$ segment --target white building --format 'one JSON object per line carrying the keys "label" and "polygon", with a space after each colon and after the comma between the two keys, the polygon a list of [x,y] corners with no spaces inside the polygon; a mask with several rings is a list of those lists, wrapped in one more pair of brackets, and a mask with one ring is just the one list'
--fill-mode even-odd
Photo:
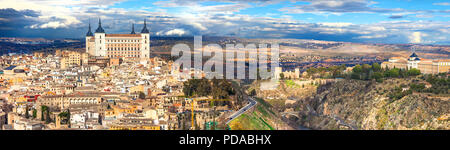
{"label": "white building", "polygon": [[140,33],[136,34],[134,31],[134,23],[132,26],[132,30],[130,34],[106,34],[104,30],[101,25],[101,21],[99,18],[99,25],[94,34],[91,32],[91,28],[89,23],[89,30],[86,35],[86,53],[87,53],[93,56],[100,56],[112,58],[150,58],[150,35],[149,31],[146,26],[146,22],[144,19],[144,26]]}
{"label": "white building", "polygon": [[81,111],[83,112],[76,113],[72,113],[70,117],[71,127],[71,128],[86,129],[91,129],[95,127],[93,126],[99,125],[99,113],[88,111]]}

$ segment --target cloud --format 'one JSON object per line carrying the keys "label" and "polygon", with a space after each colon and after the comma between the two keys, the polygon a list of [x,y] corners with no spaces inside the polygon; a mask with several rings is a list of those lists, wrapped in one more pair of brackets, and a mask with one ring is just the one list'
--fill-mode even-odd
{"label": "cloud", "polygon": [[373,35],[368,35],[360,36],[357,38],[366,39],[374,39],[385,38],[389,35],[385,34],[375,34]]}
{"label": "cloud", "polygon": [[339,22],[335,23],[318,23],[325,26],[338,27],[344,27],[352,25],[352,23],[346,23]]}
{"label": "cloud", "polygon": [[40,16],[40,13],[32,10],[27,10],[29,9],[19,11],[11,8],[6,8],[8,9],[0,9],[0,32],[1,32],[0,36],[6,36],[6,35],[19,32],[27,26],[28,26],[38,21],[35,20]]}
{"label": "cloud", "polygon": [[393,19],[400,19],[405,17],[402,15],[393,15],[388,18]]}
{"label": "cloud", "polygon": [[[375,7],[373,2],[362,0],[325,1],[321,0],[312,1],[302,0],[309,2],[302,8],[303,12],[337,13],[382,12],[389,12],[383,14],[387,18],[393,16],[403,16],[392,20],[366,24],[359,24],[348,22],[329,22],[307,23],[292,17],[283,17],[279,15],[258,15],[242,14],[241,10],[253,7],[259,7],[251,4],[257,3],[264,5],[279,1],[248,1],[244,0],[238,1],[227,0],[219,1],[224,2],[213,5],[205,5],[200,1],[176,1],[168,1],[157,3],[164,6],[177,7],[175,12],[167,11],[160,11],[156,9],[130,9],[111,7],[122,1],[105,2],[101,7],[94,4],[103,2],[99,0],[80,3],[75,0],[68,1],[68,5],[57,4],[49,0],[39,1],[33,1],[17,0],[17,6],[3,1],[14,2],[10,0],[3,0],[0,7],[14,7],[4,12],[0,8],[0,36],[30,36],[56,38],[67,37],[71,38],[76,37],[82,38],[86,34],[89,19],[93,29],[97,27],[97,18],[101,17],[103,26],[107,33],[129,33],[131,29],[131,23],[135,23],[136,32],[142,29],[144,17],[147,19],[147,25],[152,35],[161,36],[180,36],[203,35],[226,36],[237,36],[245,38],[285,38],[308,39],[355,42],[412,43],[412,41],[420,43],[448,43],[450,23],[446,21],[413,21],[405,20],[406,16],[415,16],[413,12],[404,12],[399,9],[385,9]],[[420,40],[413,36],[414,32],[420,32]]]}
{"label": "cloud", "polygon": [[181,36],[186,34],[186,31],[182,29],[173,29],[165,32],[161,31],[156,33],[156,35],[161,36]]}
{"label": "cloud", "polygon": [[420,37],[422,37],[422,33],[420,32],[413,32],[410,37],[410,42],[413,43],[421,43],[422,42],[422,38]]}
{"label": "cloud", "polygon": [[441,3],[433,3],[433,5],[446,6],[450,6],[450,3],[448,2],[443,2]]}
{"label": "cloud", "polygon": [[[198,6],[201,4],[199,3],[207,2],[211,2],[211,0],[167,0],[163,1],[159,1],[152,3],[155,5],[156,5],[164,7],[181,7],[194,6]],[[273,4],[281,2],[283,0],[214,0],[214,2],[229,3],[239,4],[256,3],[260,5],[262,5]]]}
{"label": "cloud", "polygon": [[[98,7],[114,5],[114,4],[122,2],[127,0],[64,0],[64,2],[63,2],[56,0],[32,0],[34,1],[44,5],[61,6],[66,6],[70,5],[71,6],[75,6],[94,7]],[[17,0],[20,1],[22,0]]]}
{"label": "cloud", "polygon": [[63,23],[56,21],[52,21],[47,23],[46,23],[38,26],[37,24],[29,26],[31,27],[29,28],[34,28],[32,29],[39,28],[52,28],[56,29],[57,28],[66,27],[67,25]]}
{"label": "cloud", "polygon": [[306,5],[297,5],[293,7],[289,7],[281,8],[280,11],[282,11],[290,13],[337,13],[335,14],[342,13],[378,13],[399,12],[404,11],[403,9],[399,8],[388,9],[384,8],[372,7],[370,6],[374,4],[372,1],[360,0],[302,0],[310,3]]}

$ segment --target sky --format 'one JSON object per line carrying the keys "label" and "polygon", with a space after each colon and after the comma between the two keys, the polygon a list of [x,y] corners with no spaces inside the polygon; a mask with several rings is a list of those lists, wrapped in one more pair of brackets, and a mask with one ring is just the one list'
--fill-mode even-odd
{"label": "sky", "polygon": [[201,0],[95,0],[0,0],[0,37],[32,37],[55,38],[83,38],[86,34],[90,22],[94,33],[98,25],[98,19],[101,18],[103,27],[107,33],[130,33],[133,22],[137,33],[141,31],[145,18],[152,36],[190,36],[194,35],[215,36],[232,36],[244,38],[286,38],[371,43],[402,43],[450,45],[450,1],[442,0],[286,0],[217,0],[213,1]]}

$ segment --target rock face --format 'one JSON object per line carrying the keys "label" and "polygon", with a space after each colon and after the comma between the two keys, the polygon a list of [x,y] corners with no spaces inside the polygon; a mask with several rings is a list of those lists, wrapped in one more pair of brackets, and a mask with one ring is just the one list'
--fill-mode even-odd
{"label": "rock face", "polygon": [[450,103],[447,99],[433,98],[425,94],[415,93],[407,95],[400,99],[394,101],[385,95],[389,92],[398,84],[404,84],[409,85],[408,81],[402,80],[390,79],[382,83],[366,81],[348,80],[341,81],[333,84],[328,84],[318,87],[316,95],[308,98],[297,101],[294,109],[300,112],[298,118],[291,116],[290,120],[304,127],[315,129],[362,129],[367,130],[380,129],[384,129],[388,130],[393,129],[450,129],[449,119],[450,111]]}

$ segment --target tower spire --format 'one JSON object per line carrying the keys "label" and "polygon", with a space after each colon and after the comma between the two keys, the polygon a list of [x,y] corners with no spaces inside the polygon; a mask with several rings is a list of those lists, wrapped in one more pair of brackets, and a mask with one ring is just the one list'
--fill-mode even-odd
{"label": "tower spire", "polygon": [[134,30],[134,22],[132,25],[132,30],[131,34],[136,34]]}
{"label": "tower spire", "polygon": [[99,17],[99,25],[95,32],[96,33],[105,33],[105,32],[101,25],[101,20]]}
{"label": "tower spire", "polygon": [[90,19],[89,22],[89,28],[87,33],[86,36],[93,36],[93,32],[92,34],[91,29]]}
{"label": "tower spire", "polygon": [[144,26],[141,32],[142,33],[149,33],[149,31],[146,26],[146,19],[144,19]]}

